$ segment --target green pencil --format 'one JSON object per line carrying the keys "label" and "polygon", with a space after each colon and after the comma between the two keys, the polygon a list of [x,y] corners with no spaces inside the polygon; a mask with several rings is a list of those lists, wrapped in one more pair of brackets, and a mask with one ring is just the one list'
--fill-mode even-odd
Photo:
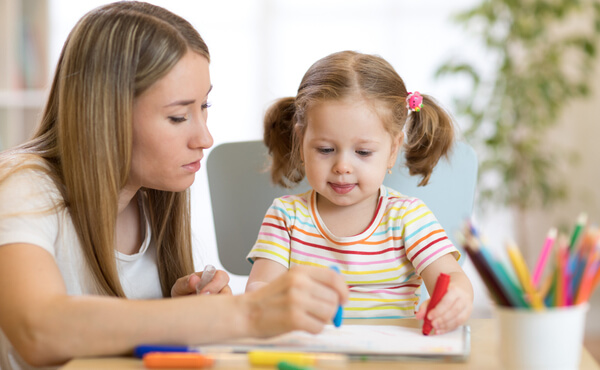
{"label": "green pencil", "polygon": [[581,213],[578,218],[577,223],[573,232],[570,242],[569,247],[569,251],[572,252],[575,248],[579,239],[583,229],[585,226],[587,222],[587,214],[585,213]]}

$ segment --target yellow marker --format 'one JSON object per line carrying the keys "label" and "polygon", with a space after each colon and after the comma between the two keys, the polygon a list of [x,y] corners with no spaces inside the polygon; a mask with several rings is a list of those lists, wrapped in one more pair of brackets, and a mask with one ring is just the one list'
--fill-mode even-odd
{"label": "yellow marker", "polygon": [[249,351],[247,355],[249,361],[252,366],[277,366],[279,363],[284,362],[293,364],[297,366],[313,366],[318,363],[322,365],[326,363],[342,363],[347,361],[347,356],[342,354],[320,353],[291,352],[275,351]]}
{"label": "yellow marker", "polygon": [[544,305],[540,296],[533,286],[529,271],[521,254],[517,246],[512,242],[507,242],[507,251],[512,264],[524,290],[529,297],[532,307],[536,310],[540,310],[544,309]]}

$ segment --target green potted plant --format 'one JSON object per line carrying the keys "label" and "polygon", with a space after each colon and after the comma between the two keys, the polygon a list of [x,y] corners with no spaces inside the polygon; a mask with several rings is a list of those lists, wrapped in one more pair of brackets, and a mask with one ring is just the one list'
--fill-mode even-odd
{"label": "green potted plant", "polygon": [[436,77],[463,75],[470,77],[471,89],[467,94],[455,97],[455,113],[464,125],[464,137],[474,146],[480,158],[479,200],[510,207],[517,212],[517,220],[528,208],[550,206],[567,197],[568,180],[560,175],[564,165],[574,163],[578,153],[547,143],[548,132],[555,127],[567,103],[590,94],[588,78],[597,62],[597,49],[600,39],[600,3],[596,0],[484,0],[476,6],[457,15],[455,20],[476,34],[495,61],[492,73],[480,71],[475,63],[454,58],[439,67]]}

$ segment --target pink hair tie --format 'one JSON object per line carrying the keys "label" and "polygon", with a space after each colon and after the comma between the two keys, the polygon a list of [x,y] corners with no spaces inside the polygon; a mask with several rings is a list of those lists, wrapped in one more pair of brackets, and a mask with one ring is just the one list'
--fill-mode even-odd
{"label": "pink hair tie", "polygon": [[406,97],[407,104],[407,108],[414,112],[419,112],[422,108],[423,106],[422,101],[423,103],[423,98],[417,90],[413,93],[409,92],[407,98]]}

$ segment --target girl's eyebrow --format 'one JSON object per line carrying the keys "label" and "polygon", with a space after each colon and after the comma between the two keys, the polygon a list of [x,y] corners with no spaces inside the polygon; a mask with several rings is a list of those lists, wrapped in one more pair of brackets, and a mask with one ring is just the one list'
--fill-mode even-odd
{"label": "girl's eyebrow", "polygon": [[[194,100],[181,100],[175,101],[164,106],[164,107],[179,106],[177,105],[186,106],[192,104],[196,102],[195,98]],[[208,91],[207,92],[206,97],[210,93],[213,87],[212,83]]]}

